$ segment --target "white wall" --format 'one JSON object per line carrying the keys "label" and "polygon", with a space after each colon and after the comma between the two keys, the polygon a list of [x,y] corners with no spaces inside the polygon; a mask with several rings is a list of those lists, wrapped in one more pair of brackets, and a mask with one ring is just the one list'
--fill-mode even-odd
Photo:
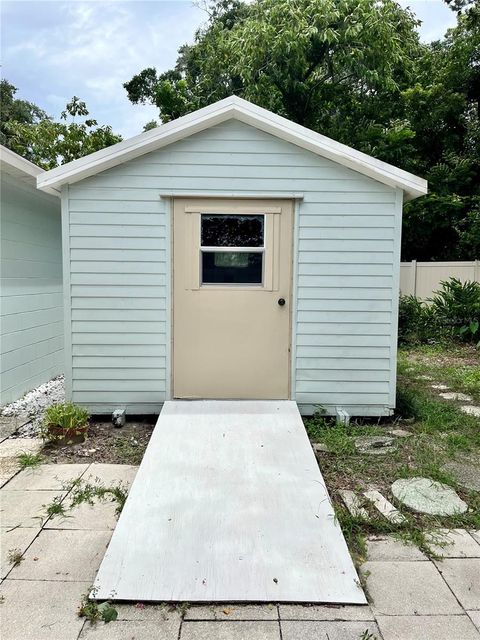
{"label": "white wall", "polygon": [[1,189],[1,331],[1,353],[0,404],[11,402],[41,383],[46,381],[63,371],[63,339],[62,262],[60,202],[58,198],[42,193],[12,177],[2,174]]}

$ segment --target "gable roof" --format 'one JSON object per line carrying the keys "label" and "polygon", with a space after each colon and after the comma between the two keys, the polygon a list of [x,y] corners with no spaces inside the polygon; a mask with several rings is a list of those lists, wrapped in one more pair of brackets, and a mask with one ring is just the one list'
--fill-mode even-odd
{"label": "gable roof", "polygon": [[427,182],[421,178],[324,136],[236,96],[231,96],[220,101],[151,130],[41,174],[37,178],[38,188],[45,190],[49,188],[59,189],[63,184],[70,184],[150,152],[161,148],[230,119],[236,119],[321,156],[326,158],[392,187],[403,189],[405,202],[427,193]]}
{"label": "gable roof", "polygon": [[[36,187],[37,183],[37,177],[46,171],[4,146],[0,144],[0,165],[1,171],[14,177],[23,183],[31,186]],[[48,187],[43,190],[56,196],[60,196],[59,192]]]}

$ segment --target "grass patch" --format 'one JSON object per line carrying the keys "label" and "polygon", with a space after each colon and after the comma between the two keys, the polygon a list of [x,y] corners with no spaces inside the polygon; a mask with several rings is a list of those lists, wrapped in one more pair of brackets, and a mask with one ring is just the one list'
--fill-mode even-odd
{"label": "grass patch", "polygon": [[32,468],[38,467],[43,461],[43,457],[39,454],[26,453],[20,453],[17,457],[18,462],[21,468],[21,469]]}
{"label": "grass patch", "polygon": [[139,465],[143,457],[145,449],[145,446],[140,443],[132,436],[119,436],[115,441],[114,447],[118,460],[119,464]]}
{"label": "grass patch", "polygon": [[[396,415],[393,419],[353,422],[347,427],[319,414],[305,420],[305,427],[312,442],[322,442],[328,447],[328,453],[318,453],[321,470],[331,494],[337,515],[352,553],[360,561],[365,558],[365,537],[369,535],[391,535],[416,545],[428,555],[432,555],[425,533],[437,528],[455,528],[478,529],[480,525],[480,494],[466,491],[458,485],[454,476],[443,467],[449,461],[465,458],[480,460],[480,421],[476,417],[467,415],[460,411],[458,403],[441,399],[431,385],[437,383],[443,383],[458,391],[475,395],[477,379],[480,374],[478,354],[471,346],[425,346],[401,350],[399,354]],[[395,502],[389,488],[396,479],[424,476],[451,486],[469,506],[467,513],[451,517],[434,517],[399,509],[407,519],[404,524],[393,524],[375,512],[367,500],[365,505],[371,516],[367,523],[363,518],[353,518],[346,509],[336,493],[340,489],[351,489],[359,494],[371,488],[378,489],[388,500]],[[410,437],[396,438],[397,451],[382,455],[359,454],[354,445],[355,438],[364,435],[377,435],[395,427],[410,431]],[[452,385],[455,378],[457,387]]]}

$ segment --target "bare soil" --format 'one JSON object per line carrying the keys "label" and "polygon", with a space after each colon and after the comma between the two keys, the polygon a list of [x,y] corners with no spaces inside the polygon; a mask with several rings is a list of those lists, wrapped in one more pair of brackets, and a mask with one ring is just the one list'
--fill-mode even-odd
{"label": "bare soil", "polygon": [[140,463],[154,428],[157,416],[147,416],[128,420],[125,426],[118,428],[113,426],[110,421],[106,421],[105,417],[91,418],[87,438],[83,443],[64,446],[60,447],[50,443],[42,450],[41,454],[46,463],[90,463],[131,464],[136,465]]}

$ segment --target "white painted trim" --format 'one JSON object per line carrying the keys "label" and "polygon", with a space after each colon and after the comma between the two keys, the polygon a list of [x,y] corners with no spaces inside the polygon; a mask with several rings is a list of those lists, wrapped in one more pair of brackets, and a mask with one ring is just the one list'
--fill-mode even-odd
{"label": "white painted trim", "polygon": [[166,254],[166,329],[165,333],[166,339],[166,350],[165,363],[166,371],[165,394],[165,399],[169,400],[173,399],[172,390],[173,392],[173,382],[172,378],[173,372],[172,366],[173,358],[173,335],[172,331],[173,323],[173,239],[172,231],[173,225],[173,203],[172,199],[168,199],[165,203],[165,210],[166,220],[165,224],[166,230],[165,240]]}
{"label": "white painted trim", "polygon": [[231,119],[236,119],[363,174],[389,186],[402,189],[405,201],[413,199],[427,193],[427,182],[423,179],[344,145],[235,96],[231,96],[225,99],[146,132],[49,171],[37,177],[37,185],[41,189],[48,187],[58,187],[63,184],[76,182],[124,162],[161,148],[194,134]]}
{"label": "white painted trim", "polygon": [[396,405],[397,356],[398,342],[398,324],[399,306],[400,284],[400,264],[403,204],[401,189],[397,189],[395,206],[396,210],[395,221],[395,228],[393,252],[392,302],[391,326],[390,339],[390,355],[389,400],[390,408],[394,409]]}
{"label": "white painted trim", "polygon": [[173,198],[177,197],[181,198],[222,199],[228,198],[237,199],[267,199],[296,200],[301,200],[305,197],[303,193],[295,192],[269,192],[265,191],[259,192],[221,192],[209,190],[201,192],[178,191],[160,192],[160,198]]}
{"label": "white painted trim", "polygon": [[291,297],[291,306],[292,304],[291,315],[290,370],[290,400],[296,400],[296,361],[297,339],[297,320],[298,298],[298,277],[299,237],[300,203],[297,199],[294,203],[293,213],[292,256],[292,271],[291,276],[292,280]]}
{"label": "white painted trim", "polygon": [[[25,181],[35,187],[36,185],[36,177],[46,172],[41,168],[4,146],[0,144],[0,158],[2,171],[19,178],[19,174],[27,180]],[[60,194],[58,190],[47,188],[43,190],[60,198]]]}
{"label": "white painted trim", "polygon": [[72,400],[72,376],[73,372],[72,339],[71,304],[71,288],[70,277],[71,271],[70,248],[69,200],[69,187],[66,185],[62,187],[61,198],[61,214],[63,257],[63,291],[64,313],[64,360],[65,394],[67,402]]}

